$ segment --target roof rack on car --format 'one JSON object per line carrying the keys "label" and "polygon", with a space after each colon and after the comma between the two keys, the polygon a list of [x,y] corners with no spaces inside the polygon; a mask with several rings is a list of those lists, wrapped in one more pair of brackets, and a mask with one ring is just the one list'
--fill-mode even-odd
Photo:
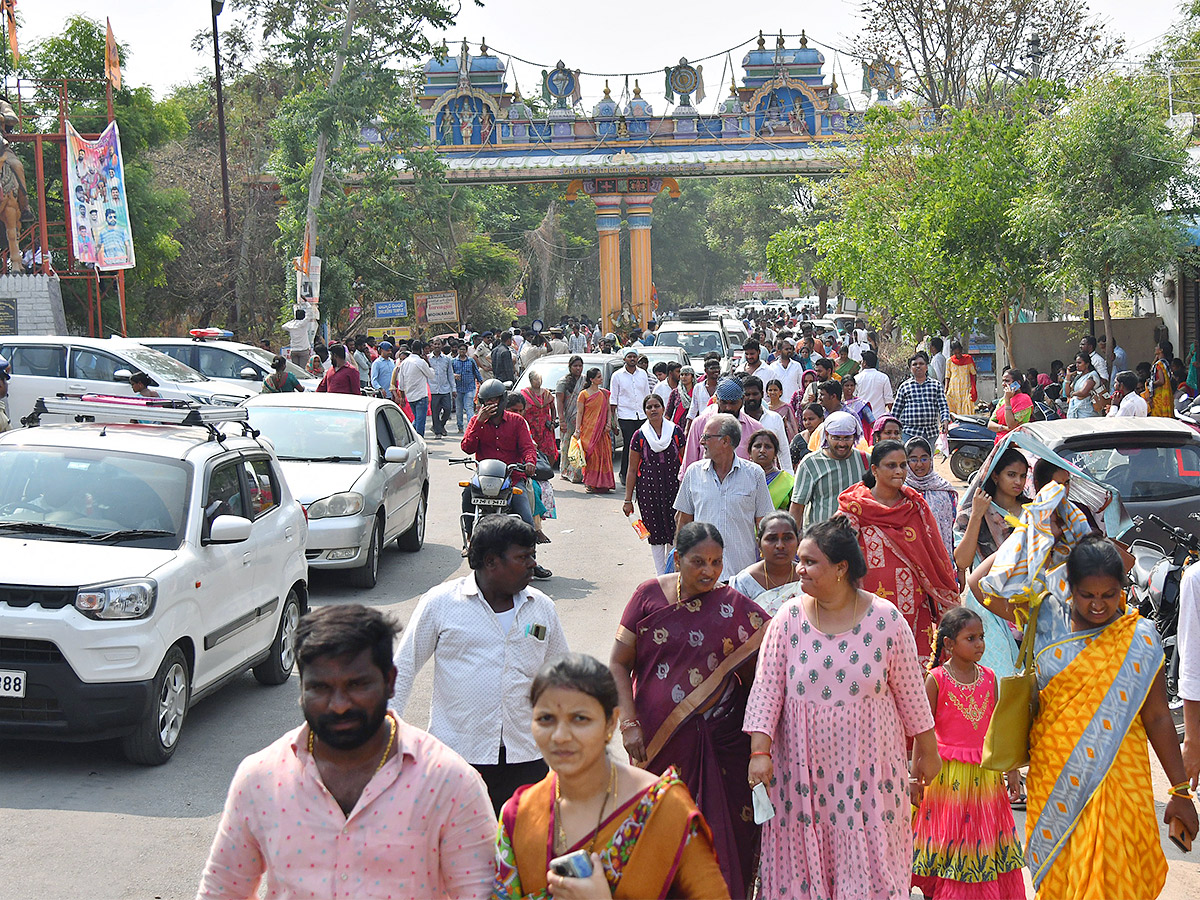
{"label": "roof rack on car", "polygon": [[38,398],[31,414],[22,418],[22,424],[32,427],[39,425],[41,416],[49,414],[71,417],[77,422],[99,421],[116,423],[167,424],[205,427],[214,439],[220,441],[224,436],[216,429],[217,424],[235,422],[242,423],[244,433],[253,436],[258,436],[248,425],[248,411],[243,407],[215,406],[201,406],[179,400],[92,394],[59,394],[54,398]]}

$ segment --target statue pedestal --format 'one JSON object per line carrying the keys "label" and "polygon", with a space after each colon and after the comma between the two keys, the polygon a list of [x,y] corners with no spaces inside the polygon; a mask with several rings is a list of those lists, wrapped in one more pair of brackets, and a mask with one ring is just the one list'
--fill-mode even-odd
{"label": "statue pedestal", "polygon": [[67,330],[59,277],[52,275],[7,275],[0,275],[0,335],[67,335]]}

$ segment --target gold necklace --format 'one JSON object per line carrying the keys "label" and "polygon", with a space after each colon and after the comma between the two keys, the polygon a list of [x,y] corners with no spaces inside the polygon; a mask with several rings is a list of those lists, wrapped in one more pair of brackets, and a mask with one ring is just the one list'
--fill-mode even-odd
{"label": "gold necklace", "polygon": [[[593,850],[598,838],[599,831],[603,823],[605,810],[611,797],[615,800],[617,772],[615,763],[610,762],[610,782],[600,809],[597,824],[587,849],[589,856]],[[556,853],[566,852],[567,847],[565,831],[562,819],[560,804],[561,798],[558,778],[556,774],[554,785],[555,820],[556,825],[555,848]]]}
{"label": "gold necklace", "polygon": [[971,725],[974,730],[978,730],[979,726],[987,712],[987,698],[977,700],[975,695],[977,687],[981,681],[979,669],[976,665],[976,678],[971,684],[965,684],[957,680],[947,666],[943,665],[942,669],[953,685],[957,686],[965,695],[965,701],[953,690],[945,691],[952,704]]}
{"label": "gold necklace", "polygon": [[974,674],[974,678],[969,682],[963,682],[956,678],[948,663],[942,667],[944,671],[953,683],[959,687],[965,689],[974,687],[978,682],[980,675],[978,664],[972,663]]}
{"label": "gold necklace", "polygon": [[797,579],[795,573],[795,568],[791,566],[791,573],[792,577],[780,582],[778,585],[773,585],[769,573],[766,563],[764,562],[764,577],[767,582],[766,587],[768,591],[776,587],[780,587],[786,584],[794,583]]}
{"label": "gold necklace", "polygon": [[[820,605],[815,595],[813,598],[814,624],[819,632],[829,634],[829,632],[823,632],[820,626],[819,619],[819,609]],[[856,589],[852,612],[852,621],[857,623],[858,617],[857,612],[858,594]]]}
{"label": "gold necklace", "polygon": [[[388,758],[394,743],[397,731],[396,719],[389,715],[390,730],[389,737],[386,747],[377,767],[373,773],[372,777],[382,769]],[[308,738],[307,749],[309,753],[315,760],[314,749],[314,743],[315,735],[311,728]]]}

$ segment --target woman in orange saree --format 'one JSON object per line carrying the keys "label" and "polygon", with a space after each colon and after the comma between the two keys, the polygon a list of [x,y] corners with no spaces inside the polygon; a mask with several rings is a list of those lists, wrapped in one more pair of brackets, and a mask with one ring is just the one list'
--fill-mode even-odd
{"label": "woman in orange saree", "polygon": [[588,493],[601,493],[611,491],[615,486],[615,479],[612,456],[610,393],[600,386],[602,375],[600,368],[593,367],[586,372],[584,389],[579,395],[577,406],[577,433],[585,455],[584,482]]}
{"label": "woman in orange saree", "polygon": [[1016,613],[1035,608],[1035,663],[1038,685],[1038,711],[1030,735],[1026,858],[1038,897],[1044,900],[1089,900],[1156,897],[1164,886],[1168,866],[1159,839],[1147,745],[1149,739],[1173,788],[1162,821],[1176,820],[1193,837],[1197,830],[1197,814],[1186,789],[1186,776],[1165,691],[1162,648],[1154,625],[1126,606],[1124,563],[1115,545],[1096,533],[1078,539],[1064,564],[1055,565],[1054,548],[1086,528],[1082,515],[1071,506],[1064,487],[1054,482],[1043,489],[1022,515],[1022,526],[968,578],[972,592],[996,614],[1015,622]]}
{"label": "woman in orange saree", "polygon": [[[496,872],[492,900],[544,900],[565,894],[625,898],[729,898],[715,855],[711,831],[673,767],[658,775],[615,761],[608,752],[608,743],[618,724],[617,693],[611,672],[594,658],[571,653],[545,665],[531,684],[532,733],[551,770],[541,782],[520,788],[502,809],[496,848]],[[565,878],[550,869],[552,859],[582,850],[595,866],[589,879]]]}

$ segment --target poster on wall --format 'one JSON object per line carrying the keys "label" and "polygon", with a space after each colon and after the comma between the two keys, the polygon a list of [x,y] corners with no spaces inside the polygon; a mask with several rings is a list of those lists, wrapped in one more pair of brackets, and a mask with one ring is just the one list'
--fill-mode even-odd
{"label": "poster on wall", "polygon": [[68,159],[67,172],[68,189],[67,214],[75,259],[81,263],[92,264],[101,270],[129,269],[136,266],[117,123],[113,121],[95,141],[84,140],[68,121],[66,126]]}

